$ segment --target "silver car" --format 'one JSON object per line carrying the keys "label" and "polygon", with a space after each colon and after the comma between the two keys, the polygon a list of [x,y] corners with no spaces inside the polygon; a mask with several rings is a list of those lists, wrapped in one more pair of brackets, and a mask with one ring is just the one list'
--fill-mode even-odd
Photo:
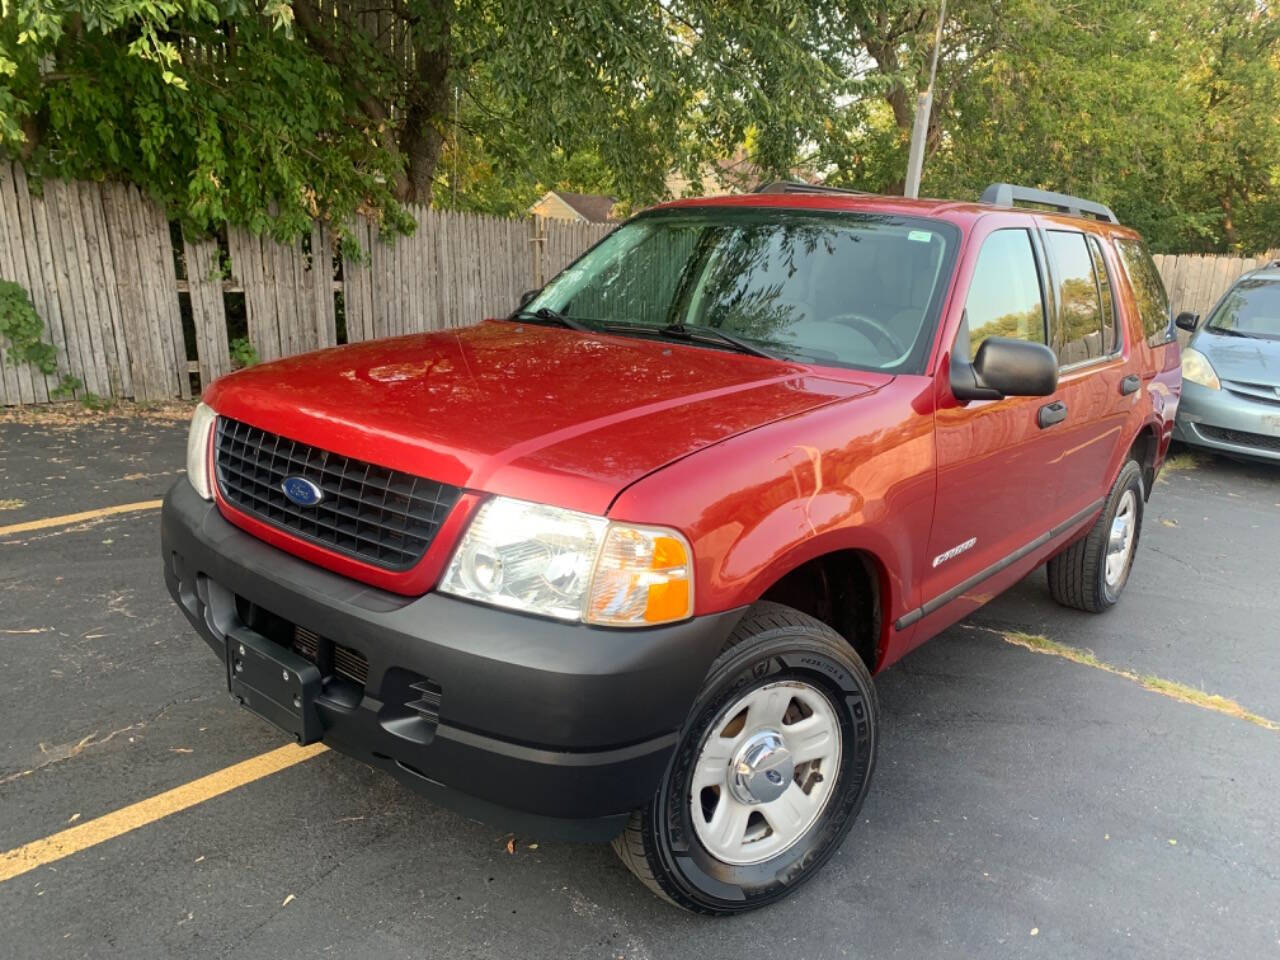
{"label": "silver car", "polygon": [[1179,314],[1176,326],[1196,332],[1182,352],[1183,390],[1173,436],[1187,443],[1232,455],[1280,462],[1280,260],[1264,268],[1245,274],[1232,286],[1201,325],[1196,314]]}

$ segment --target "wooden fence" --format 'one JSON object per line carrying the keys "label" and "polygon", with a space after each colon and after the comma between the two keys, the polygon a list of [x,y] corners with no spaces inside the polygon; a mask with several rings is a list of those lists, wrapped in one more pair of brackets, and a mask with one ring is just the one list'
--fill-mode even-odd
{"label": "wooden fence", "polygon": [[1217,255],[1157,255],[1153,257],[1159,270],[1169,297],[1174,316],[1183,311],[1190,311],[1204,316],[1240,275],[1280,259],[1280,248],[1256,258],[1241,258]]}
{"label": "wooden fence", "polygon": [[27,365],[9,364],[0,339],[0,406],[47,402],[64,374],[81,380],[84,394],[149,401],[188,398],[232,368],[228,320],[241,310],[248,338],[262,361],[346,342],[458,326],[511,311],[523,291],[541,286],[585,249],[608,233],[610,226],[535,219],[519,220],[409,208],[419,225],[414,234],[384,243],[375,224],[360,217],[351,228],[365,255],[348,259],[336,252],[333,231],[321,223],[294,244],[281,244],[233,227],[220,239],[179,239],[159,207],[131,185],[46,181],[36,189],[19,165],[0,164],[0,278],[15,281],[27,290],[45,326],[44,340],[56,348],[58,373],[47,378]]}
{"label": "wooden fence", "polygon": [[[48,402],[64,373],[82,381],[84,394],[149,401],[187,398],[232,369],[228,320],[241,310],[248,338],[261,359],[268,360],[336,344],[461,325],[511,310],[523,290],[540,287],[611,228],[549,220],[512,220],[411,207],[419,226],[412,235],[383,243],[374,224],[359,218],[352,228],[364,257],[347,259],[335,253],[333,230],[317,223],[308,236],[285,245],[233,228],[221,239],[179,240],[159,207],[130,185],[47,181],[35,190],[19,165],[0,164],[0,279],[14,280],[28,291],[57,354],[58,374],[47,378],[27,365],[8,363],[0,340],[0,405]],[[1280,257],[1280,249],[1257,259],[1194,255],[1155,257],[1175,313],[1186,310],[1204,314],[1240,274]]]}

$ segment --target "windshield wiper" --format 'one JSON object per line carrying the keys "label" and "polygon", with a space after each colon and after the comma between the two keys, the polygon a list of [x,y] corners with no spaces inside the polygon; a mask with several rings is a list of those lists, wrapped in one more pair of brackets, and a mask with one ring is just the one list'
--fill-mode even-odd
{"label": "windshield wiper", "polygon": [[1252,335],[1235,329],[1211,325],[1207,328],[1216,333],[1233,337],[1248,338],[1253,338]]}
{"label": "windshield wiper", "polygon": [[596,332],[593,328],[577,320],[567,316],[549,307],[541,307],[533,311],[520,310],[515,314],[514,319],[521,319],[532,320],[559,325],[581,332],[592,333]]}
{"label": "windshield wiper", "polygon": [[663,335],[688,340],[713,340],[729,346],[739,352],[768,359],[783,360],[788,358],[755,345],[744,339],[716,327],[681,324],[670,324],[657,330]]}

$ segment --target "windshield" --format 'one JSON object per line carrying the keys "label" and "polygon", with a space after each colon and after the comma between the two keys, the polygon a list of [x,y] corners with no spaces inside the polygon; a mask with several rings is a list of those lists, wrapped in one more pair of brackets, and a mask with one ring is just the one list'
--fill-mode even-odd
{"label": "windshield", "polygon": [[1246,336],[1280,340],[1280,280],[1250,279],[1241,282],[1224,298],[1212,315],[1207,325],[1210,330]]}
{"label": "windshield", "polygon": [[[798,210],[705,208],[660,210],[626,223],[553,280],[524,310],[550,309],[572,320],[617,332],[652,336],[711,327],[776,355],[809,361],[885,371],[912,371],[922,366],[960,236],[956,227],[937,221],[875,214],[802,212]],[[710,346],[724,346],[707,338],[696,342]]]}

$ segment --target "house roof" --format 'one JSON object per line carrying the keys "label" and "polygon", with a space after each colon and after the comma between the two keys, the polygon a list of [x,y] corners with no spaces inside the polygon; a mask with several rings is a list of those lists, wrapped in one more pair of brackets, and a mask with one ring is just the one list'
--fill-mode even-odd
{"label": "house roof", "polygon": [[595,223],[604,223],[610,220],[612,210],[617,201],[615,197],[605,195],[573,193],[558,190],[550,191],[555,194],[565,203],[586,220]]}

